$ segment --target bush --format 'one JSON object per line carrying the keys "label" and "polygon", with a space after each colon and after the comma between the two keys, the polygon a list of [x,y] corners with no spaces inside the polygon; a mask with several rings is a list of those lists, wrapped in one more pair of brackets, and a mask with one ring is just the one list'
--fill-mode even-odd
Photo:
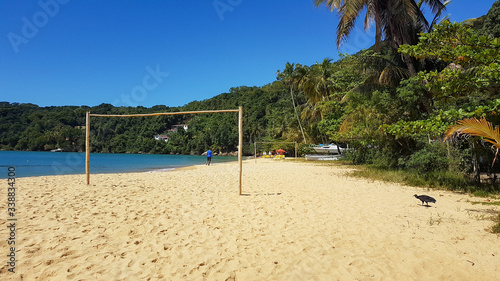
{"label": "bush", "polygon": [[369,147],[365,145],[352,145],[349,150],[345,153],[345,157],[344,159],[348,161],[352,161],[353,164],[373,164],[373,160],[375,157],[376,149],[372,147]]}
{"label": "bush", "polygon": [[399,168],[398,162],[398,158],[401,157],[402,153],[401,148],[397,146],[387,146],[380,149],[378,149],[374,152],[372,162],[374,165],[382,167],[392,168],[394,169]]}
{"label": "bush", "polygon": [[314,149],[312,147],[314,146],[311,144],[298,144],[298,150],[297,152],[299,156],[305,156],[307,154],[314,154],[316,153]]}
{"label": "bush", "polygon": [[447,150],[445,144],[439,142],[435,142],[425,146],[424,148],[411,155],[408,160],[405,164],[405,169],[413,170],[419,174],[423,174],[441,172],[447,171],[450,163]]}

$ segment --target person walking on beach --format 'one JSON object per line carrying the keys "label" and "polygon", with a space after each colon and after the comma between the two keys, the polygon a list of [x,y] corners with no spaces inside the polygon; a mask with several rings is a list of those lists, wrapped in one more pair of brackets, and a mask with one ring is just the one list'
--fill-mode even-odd
{"label": "person walking on beach", "polygon": [[207,165],[209,166],[211,162],[212,156],[212,152],[210,149],[208,150],[206,156],[207,154],[207,160],[206,165]]}

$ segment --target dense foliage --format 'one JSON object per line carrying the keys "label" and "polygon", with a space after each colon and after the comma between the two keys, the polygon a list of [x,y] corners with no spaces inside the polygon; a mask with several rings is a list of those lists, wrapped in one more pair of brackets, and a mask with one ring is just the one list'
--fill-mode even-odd
{"label": "dense foliage", "polygon": [[[85,151],[85,113],[89,111],[96,114],[130,114],[227,109],[237,109],[239,105],[244,107],[244,134],[245,152],[250,153],[254,141],[266,138],[271,140],[293,138],[297,128],[297,121],[294,117],[288,93],[281,83],[277,82],[263,87],[242,87],[234,88],[229,92],[204,101],[194,101],[182,107],[171,108],[159,105],[151,108],[139,107],[115,107],[109,104],[103,104],[93,107],[83,106],[39,107],[32,104],[0,103],[0,149],[9,150],[31,150],[44,151],[60,148],[66,151]],[[215,113],[211,114],[157,116],[153,117],[114,118],[91,117],[91,147],[94,152],[129,153],[161,153],[200,154],[210,148],[218,152],[232,152],[237,150],[238,138],[238,118],[236,113]],[[169,142],[155,140],[154,135],[169,135]],[[188,124],[188,130],[180,129],[175,132],[170,130],[180,124]],[[303,100],[303,96],[299,94],[298,99]]]}
{"label": "dense foliage", "polygon": [[471,20],[472,24],[479,34],[496,38],[496,37],[500,37],[500,1],[496,1],[492,6],[488,13],[479,20]]}

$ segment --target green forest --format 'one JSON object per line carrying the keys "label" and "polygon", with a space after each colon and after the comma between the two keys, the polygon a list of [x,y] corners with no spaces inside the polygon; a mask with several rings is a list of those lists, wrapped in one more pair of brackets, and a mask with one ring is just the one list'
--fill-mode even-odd
{"label": "green forest", "polygon": [[[411,1],[411,7],[392,3],[398,1],[372,1],[378,5],[366,6],[365,1],[338,1],[314,0],[316,6],[325,6],[339,13],[340,22],[337,28],[337,42],[339,46],[348,39],[356,20],[362,21],[362,9],[368,9],[367,21],[374,20],[375,46],[353,54],[341,54],[337,61],[325,58],[312,65],[303,65],[298,62],[288,62],[277,72],[276,80],[262,87],[239,86],[207,100],[195,101],[180,107],[156,106],[150,108],[140,107],[115,107],[107,103],[95,107],[79,106],[41,107],[33,104],[0,102],[0,150],[48,151],[56,148],[80,152],[85,150],[85,113],[89,111],[96,114],[128,114],[233,109],[243,106],[244,154],[252,155],[254,141],[299,142],[299,154],[303,155],[311,151],[311,145],[330,142],[348,144],[350,149],[345,158],[355,164],[369,164],[388,169],[409,171],[431,185],[453,185],[455,189],[467,189],[471,182],[479,184],[481,175],[487,175],[494,184],[490,183],[480,188],[492,191],[497,188],[499,135],[500,79],[500,1],[496,1],[486,16],[454,24],[445,17],[447,1]],[[201,154],[210,148],[216,152],[229,153],[237,150],[238,138],[238,115],[233,113],[208,114],[123,118],[91,118],[91,152],[130,153]],[[168,142],[153,139],[155,135],[169,134]],[[187,124],[188,130],[169,131],[176,125]],[[430,18],[424,17],[423,8],[432,11]],[[293,145],[279,145],[286,150],[293,151]],[[278,146],[268,145],[261,149],[276,149]]]}

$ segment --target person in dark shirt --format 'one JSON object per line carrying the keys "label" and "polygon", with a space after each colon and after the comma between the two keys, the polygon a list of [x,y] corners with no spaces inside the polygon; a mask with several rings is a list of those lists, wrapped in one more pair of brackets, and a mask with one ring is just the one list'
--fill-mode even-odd
{"label": "person in dark shirt", "polygon": [[207,160],[206,165],[210,165],[212,157],[212,151],[209,149],[207,152]]}

